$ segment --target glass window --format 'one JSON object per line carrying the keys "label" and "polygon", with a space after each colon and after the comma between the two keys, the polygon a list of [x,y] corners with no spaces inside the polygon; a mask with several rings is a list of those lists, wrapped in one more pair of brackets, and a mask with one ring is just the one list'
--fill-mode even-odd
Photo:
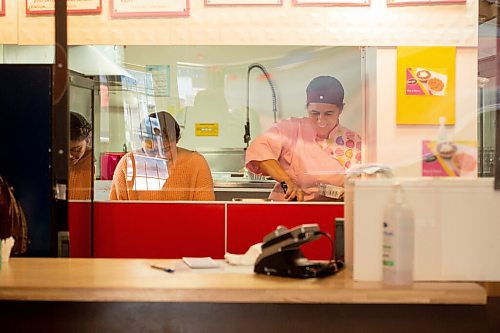
{"label": "glass window", "polygon": [[[192,46],[116,46],[104,48],[120,54],[115,56],[112,68],[101,74],[92,76],[98,89],[95,112],[95,139],[94,144],[97,170],[95,200],[117,199],[154,200],[189,200],[202,199],[231,200],[237,198],[267,199],[273,190],[281,190],[276,184],[276,176],[256,169],[248,170],[245,164],[245,155],[248,144],[245,140],[246,134],[252,142],[278,123],[292,117],[314,123],[308,115],[306,88],[313,78],[320,76],[332,76],[338,79],[345,93],[336,117],[330,121],[333,129],[338,119],[343,131],[336,143],[313,143],[325,151],[332,150],[331,159],[340,164],[331,180],[318,169],[308,164],[308,172],[314,174],[307,184],[317,188],[320,183],[342,185],[341,178],[352,161],[360,161],[361,136],[347,137],[362,132],[363,107],[362,72],[362,47],[270,46],[197,46],[194,52]],[[156,118],[164,111],[173,118],[173,124],[158,124],[159,135],[153,132],[143,133],[152,129],[144,124]],[[199,189],[191,176],[181,181],[178,175],[180,165],[184,171],[196,168],[202,168],[202,185]],[[121,172],[123,196],[116,195],[112,177]],[[176,187],[180,197],[162,195]],[[353,147],[339,145],[340,140],[351,143],[353,137]],[[192,156],[190,163],[184,164],[187,156]],[[162,64],[156,60],[165,54]],[[126,154],[125,160],[120,163],[119,159]],[[179,133],[175,133],[175,126],[179,126]],[[163,128],[173,125],[173,130]],[[164,150],[170,151],[169,159]],[[162,164],[157,158],[167,161]],[[139,194],[133,191],[150,192]],[[276,157],[281,163],[283,157]]]}

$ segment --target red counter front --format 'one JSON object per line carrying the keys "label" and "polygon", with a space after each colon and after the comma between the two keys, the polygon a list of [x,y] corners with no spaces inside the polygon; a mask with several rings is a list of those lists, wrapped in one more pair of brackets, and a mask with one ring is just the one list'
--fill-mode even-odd
{"label": "red counter front", "polygon": [[185,256],[210,256],[216,258],[224,258],[224,204],[208,203],[139,203],[117,202],[99,202],[94,205],[94,256],[104,258],[179,258]]}
{"label": "red counter front", "polygon": [[[289,229],[298,225],[315,223],[319,225],[321,230],[328,233],[333,237],[335,233],[335,218],[343,217],[343,205],[307,204],[299,204],[293,203],[287,204],[282,203],[278,204],[228,204],[227,213],[227,251],[231,253],[244,253],[252,245],[256,243],[261,242],[264,236],[281,225]],[[302,247],[305,256],[311,259],[329,259],[332,250],[330,242],[327,238],[323,238],[311,243],[307,244]]]}
{"label": "red counter front", "polygon": [[68,202],[68,215],[70,239],[70,256],[78,258],[91,258],[91,201],[81,201],[77,202]]}
{"label": "red counter front", "polygon": [[[238,254],[245,253],[250,246],[261,241],[264,236],[281,225],[291,228],[300,224],[317,223],[322,231],[326,231],[334,238],[335,228],[335,218],[344,217],[344,204],[306,203],[273,203],[257,204],[253,203],[211,202],[202,203],[194,202],[95,202],[93,208],[93,228],[91,233],[90,222],[90,203],[70,203],[70,247],[72,257],[90,257],[90,236],[92,233],[93,253],[96,258],[179,258],[185,256],[209,256],[219,259],[227,252]],[[302,247],[307,258],[315,259],[328,259],[331,252],[331,244],[324,238]]]}

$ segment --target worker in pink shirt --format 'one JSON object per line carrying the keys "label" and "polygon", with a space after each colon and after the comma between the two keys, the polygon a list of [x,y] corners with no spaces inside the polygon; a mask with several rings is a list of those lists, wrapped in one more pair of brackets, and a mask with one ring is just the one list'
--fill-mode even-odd
{"label": "worker in pink shirt", "polygon": [[330,199],[318,193],[319,184],[343,186],[346,172],[349,167],[361,161],[361,138],[359,134],[339,124],[339,118],[342,113],[344,105],[344,90],[342,85],[336,78],[329,76],[320,76],[313,79],[306,88],[308,117],[286,119],[274,124],[270,129],[253,140],[246,151],[246,166],[250,171],[260,175],[270,176],[278,182],[269,197],[273,200],[321,201]]}

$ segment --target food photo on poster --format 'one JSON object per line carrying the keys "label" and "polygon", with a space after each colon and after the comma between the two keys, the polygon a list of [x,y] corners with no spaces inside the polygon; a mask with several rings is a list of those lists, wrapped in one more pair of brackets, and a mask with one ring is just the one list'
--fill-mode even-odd
{"label": "food photo on poster", "polygon": [[416,67],[418,68],[407,68],[406,71],[407,75],[406,90],[406,95],[415,95],[438,96],[442,96],[446,94],[446,86],[448,78],[446,68],[433,69]]}

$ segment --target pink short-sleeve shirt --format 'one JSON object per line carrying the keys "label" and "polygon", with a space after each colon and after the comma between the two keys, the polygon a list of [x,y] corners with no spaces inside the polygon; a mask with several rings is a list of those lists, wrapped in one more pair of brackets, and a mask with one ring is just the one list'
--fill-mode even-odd
{"label": "pink short-sleeve shirt", "polygon": [[[302,118],[291,118],[275,124],[267,131],[253,140],[246,152],[246,167],[251,171],[258,174],[267,175],[252,162],[273,159],[277,160],[285,171],[303,190],[305,201],[326,199],[318,194],[318,183],[324,183],[339,186],[343,186],[346,170],[352,165],[361,162],[361,138],[359,134],[340,125],[334,128],[327,139],[319,141],[316,137],[316,132],[308,117]],[[284,192],[277,183],[269,198],[275,200],[283,200]]]}

